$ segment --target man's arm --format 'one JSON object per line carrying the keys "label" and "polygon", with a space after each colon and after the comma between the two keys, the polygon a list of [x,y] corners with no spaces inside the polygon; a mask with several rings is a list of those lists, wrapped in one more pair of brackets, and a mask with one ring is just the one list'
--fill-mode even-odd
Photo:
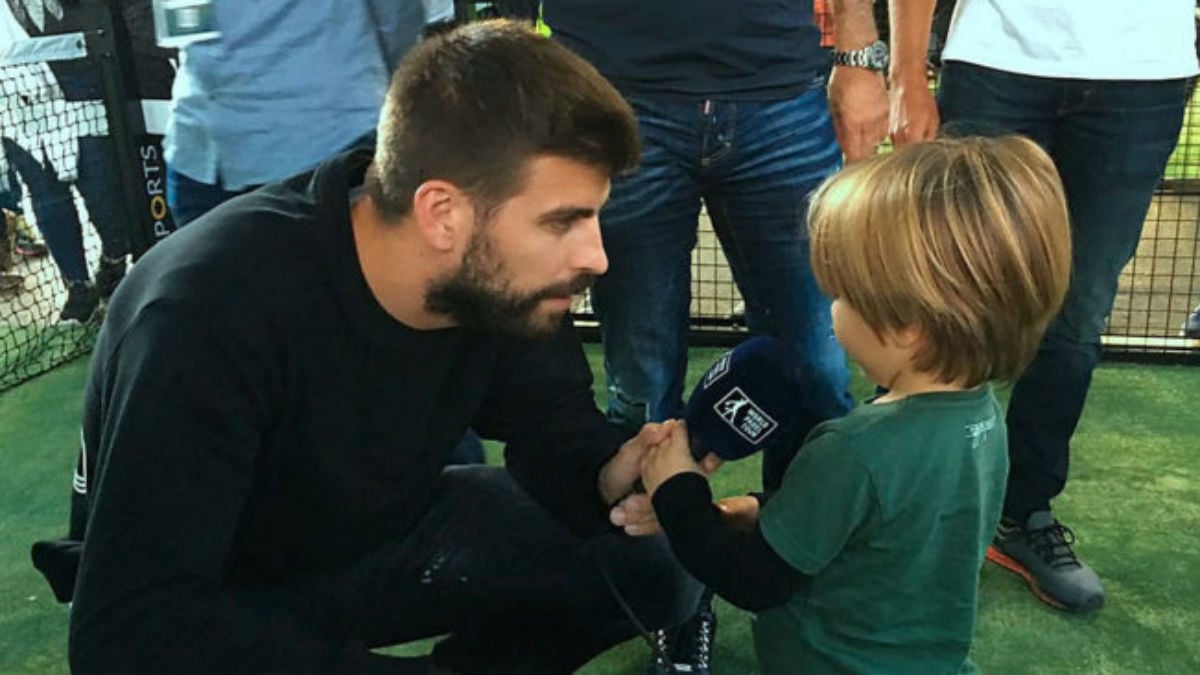
{"label": "man's arm", "polygon": [[[870,156],[887,136],[889,107],[885,81],[882,74],[854,66],[835,66],[830,77],[828,89],[830,110],[840,146],[848,162]],[[871,0],[834,0],[832,7],[834,26],[835,50],[850,51],[870,45],[879,38],[874,19]]]}
{"label": "man's arm", "polygon": [[[548,340],[521,344],[507,363],[502,365],[473,426],[483,437],[505,441],[506,468],[527,491],[567,525],[580,534],[598,533],[608,528],[608,500],[621,489],[616,485],[602,485],[602,470],[617,453],[623,439],[596,407],[592,386],[592,374],[569,316],[556,334]],[[627,478],[630,485],[636,476],[636,470]]]}
{"label": "man's arm", "polygon": [[891,60],[889,76],[892,94],[889,129],[896,147],[901,147],[909,143],[932,139],[936,135],[940,121],[937,107],[930,89],[927,74],[927,54],[935,0],[889,0],[890,24]]}
{"label": "man's arm", "polygon": [[[85,424],[99,447],[95,474],[89,477],[90,513],[70,623],[69,654],[72,673],[384,672],[401,664],[378,656],[302,614],[303,592],[285,587],[232,589],[226,575],[237,527],[252,487],[261,441],[275,417],[273,407],[284,387],[269,364],[277,358],[253,330],[230,332],[219,311],[161,302],[143,308],[120,334],[108,334],[119,322],[109,321],[97,350],[85,410]],[[104,348],[110,342],[121,343],[113,350]]]}

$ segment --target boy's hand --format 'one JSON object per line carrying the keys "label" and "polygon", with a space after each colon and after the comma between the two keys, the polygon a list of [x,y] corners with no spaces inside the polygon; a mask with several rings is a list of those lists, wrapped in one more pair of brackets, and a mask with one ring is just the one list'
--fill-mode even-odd
{"label": "boy's hand", "polygon": [[622,445],[615,456],[601,468],[598,478],[598,490],[605,503],[611,504],[626,496],[633,490],[633,486],[640,473],[640,468],[645,454],[649,449],[667,438],[668,429],[665,424],[646,423],[636,436]]}
{"label": "boy's hand", "polygon": [[650,447],[666,439],[668,430],[664,424],[648,423],[640,430],[639,434],[625,443],[614,457],[601,469],[598,484],[599,490],[606,503],[615,503],[609,513],[610,522],[624,530],[626,534],[633,536],[645,536],[661,531],[649,498],[645,493],[633,493],[633,484],[639,476],[642,460]]}
{"label": "boy's hand", "polygon": [[753,530],[758,521],[760,504],[757,498],[750,496],[736,496],[723,499],[716,503],[717,508],[721,511],[722,519],[739,531],[749,532]]}
{"label": "boy's hand", "polygon": [[642,462],[642,480],[648,495],[652,496],[660,485],[671,477],[684,472],[693,472],[706,476],[719,466],[720,462],[714,455],[705,456],[703,466],[695,461],[692,456],[686,425],[682,420],[672,420],[663,424],[668,427],[668,435],[663,441],[648,450]]}

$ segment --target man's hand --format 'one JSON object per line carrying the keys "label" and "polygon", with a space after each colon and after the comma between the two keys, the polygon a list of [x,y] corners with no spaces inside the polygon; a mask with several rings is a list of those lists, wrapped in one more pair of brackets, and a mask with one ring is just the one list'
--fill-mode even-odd
{"label": "man's hand", "polygon": [[606,504],[612,504],[632,492],[634,483],[640,475],[642,460],[647,451],[654,445],[660,443],[668,437],[670,427],[661,423],[646,423],[636,436],[623,444],[614,457],[601,467],[598,478],[598,489]]}
{"label": "man's hand", "polygon": [[720,511],[724,521],[740,531],[749,532],[753,530],[758,521],[760,504],[757,498],[750,496],[735,496],[722,499],[715,504]]}
{"label": "man's hand", "polygon": [[920,77],[899,81],[893,80],[890,120],[890,133],[897,148],[913,143],[931,140],[936,136],[940,122],[937,106],[923,73]]}
{"label": "man's hand", "polygon": [[862,68],[850,66],[838,66],[833,68],[828,85],[829,106],[838,140],[848,163],[873,155],[878,145],[886,139],[888,131],[889,105],[885,80],[881,74]]}
{"label": "man's hand", "polygon": [[649,535],[660,531],[649,497],[643,493],[633,493],[633,485],[640,475],[642,459],[651,446],[666,439],[669,431],[665,424],[647,423],[640,431],[638,435],[626,442],[612,459],[601,468],[598,480],[598,489],[606,504],[614,504],[609,515],[610,521],[631,536]]}
{"label": "man's hand", "polygon": [[613,525],[623,528],[625,533],[631,536],[643,536],[655,534],[662,530],[654,511],[650,496],[643,492],[630,493],[610,510],[609,520]]}

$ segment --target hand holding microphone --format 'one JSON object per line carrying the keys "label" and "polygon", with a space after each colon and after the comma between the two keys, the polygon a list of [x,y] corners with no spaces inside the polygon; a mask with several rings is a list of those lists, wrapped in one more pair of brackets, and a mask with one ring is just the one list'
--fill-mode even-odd
{"label": "hand holding microphone", "polygon": [[[774,444],[801,443],[803,430],[797,428],[799,404],[805,393],[798,363],[789,348],[776,338],[757,337],[740,344],[717,360],[708,370],[693,391],[682,413],[682,421],[675,422],[667,439],[650,450],[642,462],[642,481],[651,495],[665,479],[684,471],[711,472],[723,461],[742,459]],[[697,461],[704,461],[707,466],[701,467]]]}

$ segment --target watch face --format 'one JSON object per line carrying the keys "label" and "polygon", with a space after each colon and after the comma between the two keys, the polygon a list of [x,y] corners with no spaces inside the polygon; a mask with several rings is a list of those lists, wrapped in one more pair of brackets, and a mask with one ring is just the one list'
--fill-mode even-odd
{"label": "watch face", "polygon": [[869,61],[869,68],[880,70],[887,70],[889,63],[889,49],[886,43],[877,40],[870,48]]}

